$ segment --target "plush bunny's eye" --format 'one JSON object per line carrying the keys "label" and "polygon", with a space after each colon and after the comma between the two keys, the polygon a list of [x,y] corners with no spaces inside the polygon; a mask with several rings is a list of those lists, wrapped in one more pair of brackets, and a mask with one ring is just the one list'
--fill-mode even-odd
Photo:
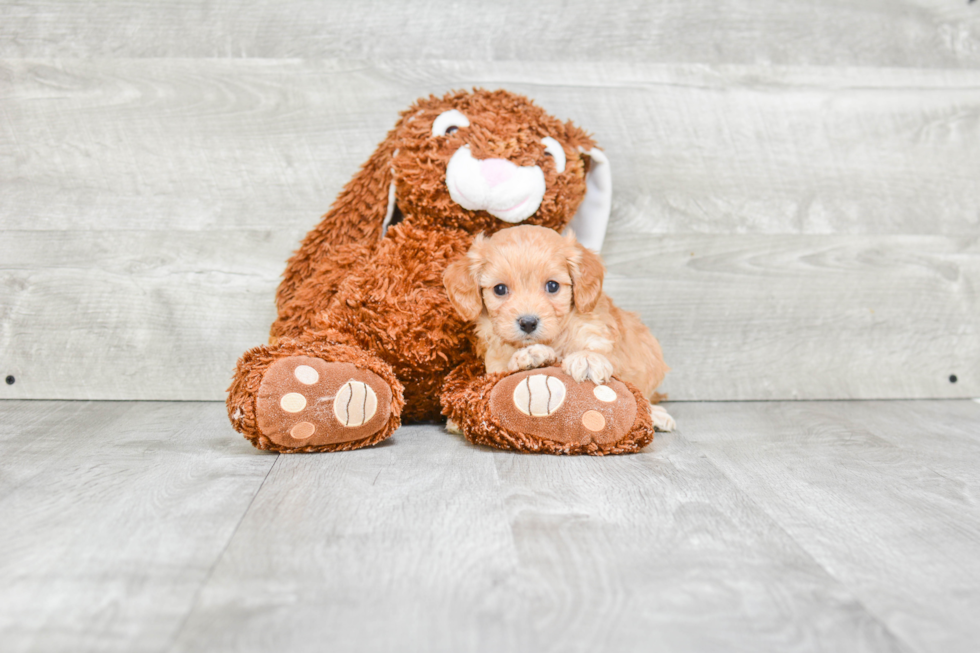
{"label": "plush bunny's eye", "polygon": [[545,145],[546,149],[545,154],[552,157],[554,159],[557,172],[562,173],[565,171],[566,165],[566,158],[564,150],[560,143],[555,139],[551,137],[544,137],[541,142]]}
{"label": "plush bunny's eye", "polygon": [[454,132],[463,127],[468,127],[470,123],[467,117],[459,111],[455,109],[451,109],[440,114],[433,123],[432,128],[432,132],[433,136],[445,136]]}

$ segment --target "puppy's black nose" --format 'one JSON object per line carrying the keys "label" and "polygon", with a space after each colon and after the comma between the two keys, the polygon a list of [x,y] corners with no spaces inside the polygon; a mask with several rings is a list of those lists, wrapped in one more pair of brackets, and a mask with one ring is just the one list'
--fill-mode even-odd
{"label": "puppy's black nose", "polygon": [[528,334],[532,333],[537,328],[539,320],[534,316],[525,315],[518,318],[518,323],[522,331]]}

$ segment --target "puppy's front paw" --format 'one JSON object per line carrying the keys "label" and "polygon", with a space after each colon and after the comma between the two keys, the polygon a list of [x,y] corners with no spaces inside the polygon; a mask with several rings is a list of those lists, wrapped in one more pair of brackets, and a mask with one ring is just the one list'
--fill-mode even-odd
{"label": "puppy's front paw", "polygon": [[659,431],[668,432],[673,431],[676,427],[675,419],[663,408],[657,405],[650,404],[648,408],[655,428]]}
{"label": "puppy's front paw", "polygon": [[508,365],[509,371],[513,372],[538,368],[557,360],[557,354],[551,347],[544,345],[536,344],[520,349],[514,353]]}
{"label": "puppy's front paw", "polygon": [[562,361],[562,370],[577,382],[589,380],[598,385],[603,385],[609,381],[613,373],[612,365],[606,357],[598,353],[583,350],[571,354]]}

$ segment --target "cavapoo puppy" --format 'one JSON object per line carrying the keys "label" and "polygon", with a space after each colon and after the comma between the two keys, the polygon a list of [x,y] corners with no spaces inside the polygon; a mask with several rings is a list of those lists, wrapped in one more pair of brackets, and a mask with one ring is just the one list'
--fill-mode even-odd
{"label": "cavapoo puppy", "polygon": [[[603,385],[613,376],[636,385],[649,400],[668,371],[660,345],[636,314],[618,309],[602,291],[604,267],[599,257],[578,243],[572,233],[564,237],[545,227],[527,225],[503,229],[489,238],[478,234],[466,257],[449,265],[442,277],[451,303],[464,319],[476,322],[480,356],[484,357],[487,372],[520,371],[559,362],[564,372],[579,382],[586,380]],[[661,430],[673,430],[675,421],[662,407],[649,406],[656,427]]]}

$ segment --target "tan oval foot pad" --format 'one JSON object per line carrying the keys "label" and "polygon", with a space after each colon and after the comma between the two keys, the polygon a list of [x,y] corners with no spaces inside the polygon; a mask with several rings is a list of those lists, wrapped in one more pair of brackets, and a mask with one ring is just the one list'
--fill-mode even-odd
{"label": "tan oval foot pad", "polygon": [[553,376],[542,374],[528,376],[520,381],[514,389],[513,398],[514,405],[525,415],[538,417],[550,415],[560,408],[566,396],[566,387],[561,381]]}
{"label": "tan oval foot pad", "polygon": [[261,433],[279,445],[301,447],[361,440],[383,429],[390,418],[391,389],[381,378],[371,372],[362,370],[349,363],[329,363],[309,356],[293,356],[275,362],[265,372],[256,400],[257,425]]}
{"label": "tan oval foot pad", "polygon": [[622,438],[633,426],[637,410],[635,398],[623,383],[615,379],[600,387],[590,382],[577,383],[556,366],[511,374],[496,384],[490,393],[490,410],[508,430],[567,444],[612,443]]}
{"label": "tan oval foot pad", "polygon": [[309,422],[298,422],[290,431],[290,435],[294,438],[300,440],[305,440],[312,436],[315,433],[316,429],[315,425]]}
{"label": "tan oval foot pad", "polygon": [[374,415],[377,409],[377,396],[370,386],[363,382],[351,380],[342,386],[336,396],[334,403],[334,414],[338,421],[346,427],[359,427],[369,421]]}

